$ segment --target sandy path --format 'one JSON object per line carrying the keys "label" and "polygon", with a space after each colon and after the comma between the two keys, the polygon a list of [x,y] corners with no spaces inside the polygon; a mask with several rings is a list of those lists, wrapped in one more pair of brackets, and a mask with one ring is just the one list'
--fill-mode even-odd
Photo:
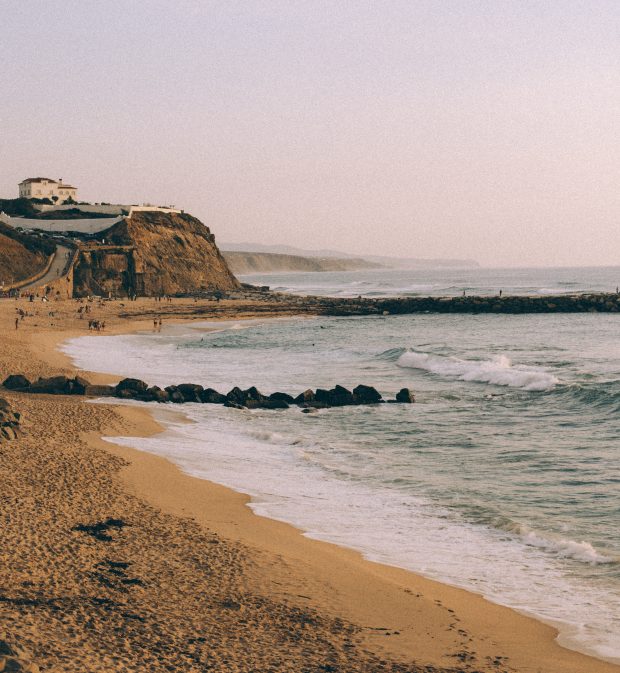
{"label": "sandy path", "polygon": [[[24,413],[27,436],[1,446],[0,627],[30,651],[43,670],[77,671],[298,671],[307,672],[442,671],[552,673],[618,673],[620,668],[564,649],[555,644],[553,629],[468,593],[395,569],[364,561],[357,553],[304,538],[293,527],[254,516],[245,505],[247,497],[205,481],[188,477],[162,458],[104,443],[100,436],[156,433],[160,429],[145,409],[86,403],[78,398],[4,394]],[[88,333],[85,322],[77,317],[75,302],[55,302],[44,307],[4,299],[0,304],[0,376],[18,372],[33,376],[72,371],[66,358],[55,347],[68,336]],[[140,301],[126,304],[93,305],[92,317],[105,319],[112,332],[151,327],[150,322],[117,317],[118,312],[141,312],[154,302]],[[18,305],[34,313],[13,330],[14,311]],[[87,527],[111,519],[118,524],[98,530]],[[171,309],[189,310],[191,304],[178,301]]]}

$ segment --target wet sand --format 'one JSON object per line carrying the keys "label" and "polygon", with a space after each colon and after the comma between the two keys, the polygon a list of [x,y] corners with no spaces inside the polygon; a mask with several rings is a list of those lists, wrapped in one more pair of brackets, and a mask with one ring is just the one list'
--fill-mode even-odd
{"label": "wet sand", "polygon": [[[185,475],[164,458],[106,443],[101,436],[150,434],[162,431],[154,416],[181,413],[170,405],[153,405],[153,411],[114,404],[91,404],[80,398],[1,392],[24,416],[25,436],[0,446],[2,537],[0,556],[0,638],[16,641],[43,670],[72,671],[313,671],[436,671],[611,673],[620,667],[559,647],[551,627],[463,591],[396,569],[363,560],[358,553],[306,538],[293,527],[254,515],[246,505],[247,497],[215,484]],[[208,303],[177,300],[165,307],[150,300],[105,304],[80,321],[75,301],[38,304],[0,299],[0,377],[19,372],[31,377],[76,372],[57,346],[72,335],[88,334],[88,318],[106,320],[106,334],[152,328],[151,310],[164,313],[164,326],[199,305],[203,321]],[[218,304],[219,318],[252,316],[251,306],[238,311],[234,302]],[[39,314],[27,317],[14,329],[15,306]],[[111,377],[86,373],[91,382],[111,382]]]}

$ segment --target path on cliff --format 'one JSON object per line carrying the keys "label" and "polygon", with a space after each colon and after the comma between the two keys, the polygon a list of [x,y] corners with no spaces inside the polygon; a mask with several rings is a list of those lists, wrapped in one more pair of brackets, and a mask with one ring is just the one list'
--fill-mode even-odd
{"label": "path on cliff", "polygon": [[53,281],[61,277],[72,254],[72,250],[66,246],[58,245],[51,265],[49,270],[43,277],[36,281],[19,287],[20,292],[36,289]]}

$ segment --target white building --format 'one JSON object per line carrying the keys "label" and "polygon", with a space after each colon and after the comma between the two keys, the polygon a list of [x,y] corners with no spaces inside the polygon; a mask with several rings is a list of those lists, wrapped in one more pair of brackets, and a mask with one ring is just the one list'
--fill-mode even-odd
{"label": "white building", "polygon": [[70,199],[75,201],[77,196],[77,188],[67,184],[63,183],[62,178],[58,181],[47,178],[37,177],[39,178],[28,178],[19,183],[19,197],[30,199],[49,199],[56,203],[63,203]]}

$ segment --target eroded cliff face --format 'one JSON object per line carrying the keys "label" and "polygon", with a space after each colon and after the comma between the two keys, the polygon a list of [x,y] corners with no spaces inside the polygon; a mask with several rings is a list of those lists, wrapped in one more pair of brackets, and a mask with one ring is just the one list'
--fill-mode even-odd
{"label": "eroded cliff face", "polygon": [[231,291],[239,288],[239,283],[231,272],[221,254],[209,229],[192,215],[155,212],[139,212],[97,235],[98,243],[84,247],[80,254],[74,270],[74,292],[78,297],[90,294],[106,295],[110,293],[117,296],[134,293],[143,296],[172,295],[208,291]]}

